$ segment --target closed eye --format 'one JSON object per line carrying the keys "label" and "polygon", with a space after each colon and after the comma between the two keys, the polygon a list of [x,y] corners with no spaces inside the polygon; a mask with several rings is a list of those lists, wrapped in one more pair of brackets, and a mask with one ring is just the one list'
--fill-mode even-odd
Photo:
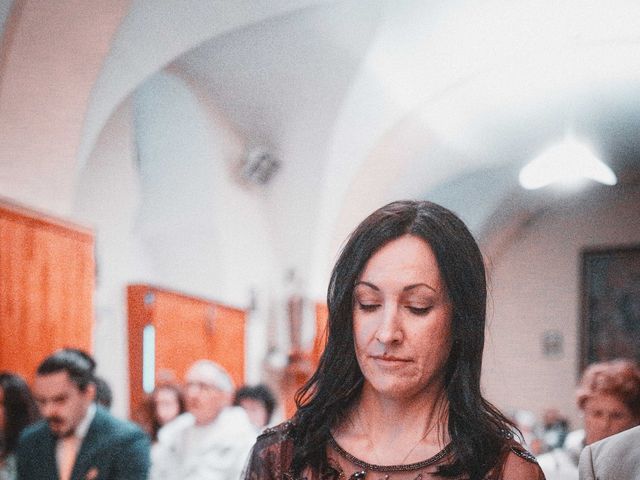
{"label": "closed eye", "polygon": [[364,303],[358,302],[358,306],[360,310],[367,312],[375,311],[379,306],[380,308],[380,304],[371,303]]}
{"label": "closed eye", "polygon": [[419,307],[410,306],[406,307],[410,312],[416,315],[425,315],[430,311],[431,307]]}

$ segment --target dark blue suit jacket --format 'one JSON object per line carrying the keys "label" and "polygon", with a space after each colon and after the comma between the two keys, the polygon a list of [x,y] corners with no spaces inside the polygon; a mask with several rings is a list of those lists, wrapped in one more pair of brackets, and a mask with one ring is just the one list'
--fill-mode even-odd
{"label": "dark blue suit jacket", "polygon": [[[101,407],[97,407],[95,416],[80,447],[72,473],[71,480],[145,480],[148,475],[150,460],[150,441],[146,434],[132,423],[117,419]],[[56,458],[56,439],[45,421],[41,421],[24,430],[20,438],[17,451],[18,480],[59,480]]]}

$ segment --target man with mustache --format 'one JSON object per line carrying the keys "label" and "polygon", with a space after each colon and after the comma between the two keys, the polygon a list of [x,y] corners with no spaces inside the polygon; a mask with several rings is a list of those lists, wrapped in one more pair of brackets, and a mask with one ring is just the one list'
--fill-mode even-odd
{"label": "man with mustache", "polygon": [[56,351],[42,362],[38,368],[33,386],[34,397],[42,415],[43,420],[26,429],[20,437],[17,454],[18,480],[50,479],[71,480],[145,480],[148,475],[150,442],[141,429],[129,422],[116,419],[102,407],[95,404],[96,387],[94,374],[95,362],[89,355],[80,350],[67,348]]}

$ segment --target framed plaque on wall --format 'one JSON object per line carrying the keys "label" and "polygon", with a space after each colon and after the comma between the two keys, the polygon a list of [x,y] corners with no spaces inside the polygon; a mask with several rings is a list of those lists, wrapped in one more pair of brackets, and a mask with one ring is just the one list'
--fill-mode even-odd
{"label": "framed plaque on wall", "polygon": [[582,251],[582,306],[581,337],[582,343],[580,363],[581,371],[590,363],[618,358],[630,358],[640,363],[640,244],[635,246]]}

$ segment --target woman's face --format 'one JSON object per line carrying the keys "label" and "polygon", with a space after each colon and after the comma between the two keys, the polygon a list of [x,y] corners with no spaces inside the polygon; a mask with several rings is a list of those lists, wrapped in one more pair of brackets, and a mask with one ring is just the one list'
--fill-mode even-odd
{"label": "woman's face", "polygon": [[357,360],[365,378],[365,388],[371,388],[380,395],[405,399],[428,390],[440,392],[443,388],[444,368],[451,349],[450,329],[452,310],[436,259],[429,245],[417,236],[405,235],[386,244],[369,259],[356,284],[354,291],[353,322],[354,337]]}
{"label": "woman's face", "polygon": [[613,395],[602,393],[596,393],[588,399],[584,405],[585,441],[587,445],[633,427],[640,423],[640,419],[634,416],[630,409],[617,397]]}
{"label": "woman's face", "polygon": [[244,398],[239,401],[239,405],[245,410],[250,420],[256,427],[261,428],[266,426],[268,422],[268,414],[265,406],[263,402],[254,398]]}
{"label": "woman's face", "polygon": [[180,407],[177,394],[174,390],[167,388],[161,388],[156,392],[154,396],[156,415],[158,421],[162,426],[172,420],[180,414]]}

